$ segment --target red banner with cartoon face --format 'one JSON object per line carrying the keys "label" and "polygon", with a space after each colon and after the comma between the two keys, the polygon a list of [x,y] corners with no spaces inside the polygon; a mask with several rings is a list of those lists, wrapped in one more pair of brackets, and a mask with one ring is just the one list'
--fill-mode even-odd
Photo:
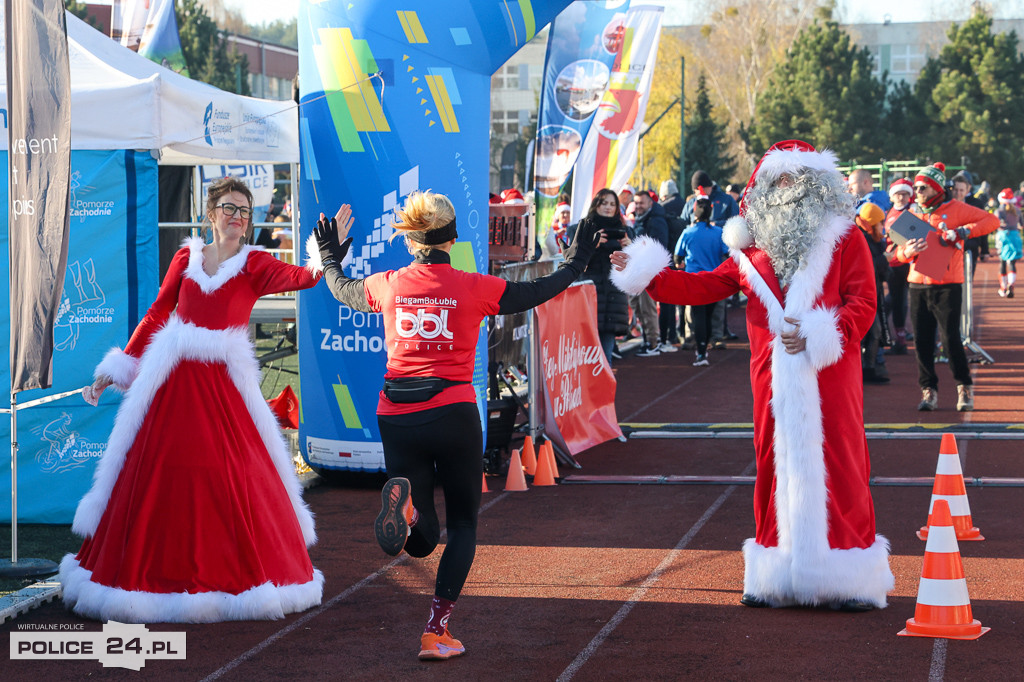
{"label": "red banner with cartoon face", "polygon": [[596,325],[596,290],[590,283],[571,287],[558,296],[536,308],[540,367],[544,381],[546,411],[545,426],[547,434],[554,437],[560,436],[570,453],[574,455],[591,447],[622,435],[617,422],[614,403],[616,390],[616,381],[601,347]]}

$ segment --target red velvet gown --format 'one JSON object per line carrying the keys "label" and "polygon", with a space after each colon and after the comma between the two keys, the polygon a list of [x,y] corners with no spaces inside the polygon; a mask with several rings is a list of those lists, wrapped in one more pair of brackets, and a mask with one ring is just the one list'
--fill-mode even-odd
{"label": "red velvet gown", "polygon": [[92,487],[78,507],[72,530],[86,538],[78,554],[65,556],[60,571],[65,603],[82,616],[125,622],[205,622],[277,618],[321,603],[323,576],[312,565],[306,548],[316,540],[312,516],[301,498],[301,488],[277,424],[260,391],[258,366],[247,330],[253,303],[262,295],[312,287],[320,277],[304,268],[285,264],[256,247],[247,247],[223,264],[212,278],[203,271],[202,241],[194,237],[175,255],[156,300],[123,351],[112,349],[96,369],[126,391]]}

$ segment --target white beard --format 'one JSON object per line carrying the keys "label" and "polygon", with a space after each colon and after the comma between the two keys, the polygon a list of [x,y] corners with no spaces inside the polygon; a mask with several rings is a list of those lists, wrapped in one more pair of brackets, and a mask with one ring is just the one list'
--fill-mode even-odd
{"label": "white beard", "polygon": [[805,266],[808,252],[817,241],[816,236],[831,216],[851,214],[855,200],[846,190],[839,172],[806,170],[794,179],[794,184],[784,188],[778,188],[769,183],[755,184],[746,201],[747,206],[746,217],[755,245],[767,253],[782,287],[788,286],[795,274]]}

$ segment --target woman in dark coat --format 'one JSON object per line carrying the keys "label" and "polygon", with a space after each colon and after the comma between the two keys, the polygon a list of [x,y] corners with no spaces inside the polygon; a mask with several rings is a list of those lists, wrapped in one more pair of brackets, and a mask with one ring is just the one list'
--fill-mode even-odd
{"label": "woman in dark coat", "polygon": [[[603,230],[608,240],[598,246],[587,267],[580,279],[594,281],[597,297],[597,327],[602,348],[610,365],[615,344],[615,337],[626,334],[628,330],[628,297],[610,281],[611,266],[610,255],[623,247],[622,240],[626,238],[625,226],[620,209],[618,196],[612,189],[604,188],[597,192],[586,214],[577,225],[569,229],[573,232],[586,222],[595,224],[595,230]],[[570,241],[574,235],[569,235]]]}

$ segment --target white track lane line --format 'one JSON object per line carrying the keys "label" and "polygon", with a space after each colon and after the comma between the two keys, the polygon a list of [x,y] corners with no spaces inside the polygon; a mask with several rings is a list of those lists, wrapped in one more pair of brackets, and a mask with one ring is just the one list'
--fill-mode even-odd
{"label": "white track lane line", "polygon": [[[201,682],[210,682],[233,670],[273,644],[278,640],[292,632],[354,593],[373,582],[378,578],[407,560],[409,555],[403,554],[383,567],[354,584],[326,602],[275,633],[204,678]],[[480,513],[483,513],[510,494],[503,492],[481,507]],[[445,539],[447,531],[442,531],[440,539]]]}
{"label": "white track lane line", "polygon": [[[637,604],[643,599],[650,587],[656,583],[664,572],[673,562],[714,514],[738,487],[732,484],[713,502],[700,518],[687,532],[677,544],[648,576],[641,585],[564,671],[558,678],[558,682],[568,682],[592,656],[608,637],[623,621]],[[752,461],[741,475],[749,475],[756,465]]]}

